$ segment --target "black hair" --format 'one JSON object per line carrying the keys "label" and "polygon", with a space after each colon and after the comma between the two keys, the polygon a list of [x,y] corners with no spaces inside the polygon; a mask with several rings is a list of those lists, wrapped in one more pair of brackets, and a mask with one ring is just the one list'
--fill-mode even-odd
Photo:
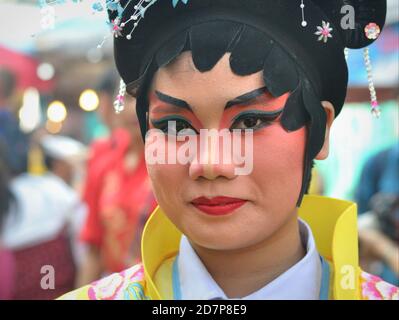
{"label": "black hair", "polygon": [[307,137],[303,182],[298,205],[301,201],[304,193],[308,190],[313,160],[321,149],[324,143],[327,118],[326,113],[316,93],[300,63],[291,57],[282,46],[262,32],[250,26],[235,22],[225,21],[212,21],[193,26],[170,39],[165,39],[164,45],[159,49],[151,62],[146,67],[145,76],[133,86],[127,88],[131,92],[137,89],[135,93],[137,97],[137,111],[144,138],[148,129],[147,124],[147,115],[149,106],[148,93],[155,72],[160,68],[167,65],[185,51],[191,51],[195,67],[202,73],[211,70],[226,53],[231,53],[230,64],[232,70],[235,74],[243,76],[249,75],[262,71],[265,84],[268,90],[274,97],[278,97],[286,93],[290,92],[282,117],[282,125],[286,131],[295,131],[307,126]]}
{"label": "black hair", "polygon": [[[308,180],[306,182],[306,187],[307,185],[305,192],[305,194],[309,194],[311,182],[312,182],[312,174],[310,174],[308,177]],[[313,168],[314,169],[316,162],[315,164],[315,160],[312,160],[311,164],[310,171],[312,173]]]}

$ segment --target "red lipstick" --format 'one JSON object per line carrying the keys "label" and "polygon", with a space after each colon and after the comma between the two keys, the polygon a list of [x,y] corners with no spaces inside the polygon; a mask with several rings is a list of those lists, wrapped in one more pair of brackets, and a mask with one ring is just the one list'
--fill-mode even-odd
{"label": "red lipstick", "polygon": [[205,197],[200,197],[196,199],[191,202],[196,208],[205,213],[209,215],[218,216],[226,215],[230,213],[244,205],[248,201],[241,199],[228,197],[224,197],[215,197],[210,199]]}

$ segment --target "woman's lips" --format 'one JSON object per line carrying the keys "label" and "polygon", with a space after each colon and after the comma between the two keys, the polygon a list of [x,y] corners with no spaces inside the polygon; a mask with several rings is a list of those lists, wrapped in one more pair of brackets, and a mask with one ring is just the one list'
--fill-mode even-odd
{"label": "woman's lips", "polygon": [[196,199],[191,202],[196,208],[205,213],[209,215],[219,216],[228,214],[239,208],[244,205],[248,201],[242,199],[227,197],[215,197],[210,199],[205,197],[201,197]]}

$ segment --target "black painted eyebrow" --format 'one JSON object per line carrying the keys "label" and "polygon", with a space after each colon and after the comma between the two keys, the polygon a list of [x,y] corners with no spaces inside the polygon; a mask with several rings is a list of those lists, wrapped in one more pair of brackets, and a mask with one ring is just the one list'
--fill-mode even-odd
{"label": "black painted eyebrow", "polygon": [[157,95],[158,99],[166,103],[171,104],[177,107],[184,109],[186,109],[192,112],[192,109],[190,105],[185,101],[165,94],[158,91],[155,91],[156,95]]}
{"label": "black painted eyebrow", "polygon": [[[228,101],[225,107],[225,110],[234,106],[247,104],[267,92],[267,88],[265,87],[260,88],[244,94],[230,101]],[[192,112],[192,107],[185,101],[168,95],[156,90],[155,93],[160,100],[166,103],[171,104],[180,108],[188,110]]]}
{"label": "black painted eyebrow", "polygon": [[257,89],[242,95],[226,103],[225,110],[237,105],[243,105],[247,104],[253,100],[254,100],[265,93],[266,91],[267,93],[267,89],[266,87],[262,87],[262,88]]}

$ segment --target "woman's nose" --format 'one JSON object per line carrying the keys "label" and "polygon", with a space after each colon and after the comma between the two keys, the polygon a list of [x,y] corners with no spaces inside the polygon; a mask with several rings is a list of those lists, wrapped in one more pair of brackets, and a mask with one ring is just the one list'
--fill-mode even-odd
{"label": "woman's nose", "polygon": [[236,167],[233,160],[233,151],[230,145],[220,136],[216,136],[214,131],[213,135],[209,134],[201,139],[201,143],[199,144],[196,156],[190,163],[189,172],[190,178],[195,180],[201,177],[210,180],[214,180],[219,177],[223,177],[228,179],[232,179],[236,177],[235,171]]}

